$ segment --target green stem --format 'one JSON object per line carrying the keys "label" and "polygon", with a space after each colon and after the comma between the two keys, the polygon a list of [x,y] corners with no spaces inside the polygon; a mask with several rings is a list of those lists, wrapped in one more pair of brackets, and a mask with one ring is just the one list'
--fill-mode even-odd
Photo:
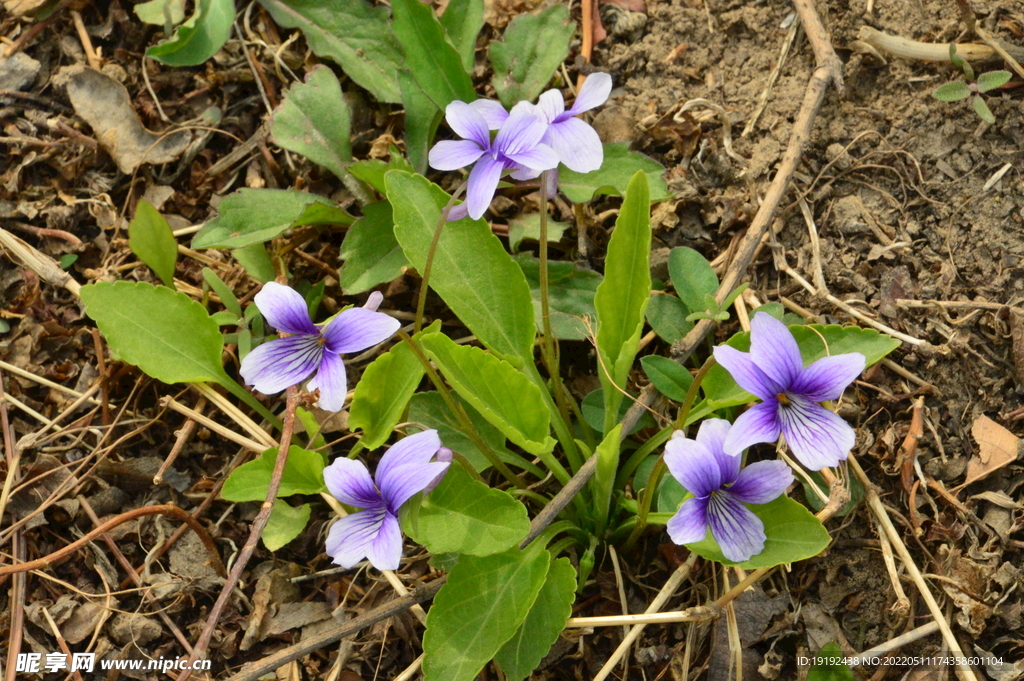
{"label": "green stem", "polygon": [[466,187],[467,182],[463,182],[455,191],[442,211],[441,216],[434,232],[427,256],[421,280],[421,285],[418,300],[414,326],[414,334],[421,330],[428,288],[429,279],[442,230],[451,209]]}
{"label": "green stem", "polygon": [[401,339],[409,345],[423,366],[427,375],[452,413],[459,422],[461,429],[488,460],[490,464],[510,482],[518,488],[525,489],[529,486],[507,466],[487,444],[476,430],[471,420],[462,407],[453,397],[442,379],[415,340],[403,331],[399,330],[398,334]]}
{"label": "green stem", "polygon": [[[664,454],[662,454],[653,468],[647,484],[640,499],[636,525],[627,542],[624,549],[628,550],[632,548],[647,525],[647,517],[656,491],[666,467],[664,461]],[[694,378],[681,405],[674,428],[685,432],[685,424],[691,408],[696,398],[700,386],[708,373],[717,363],[713,355],[710,355]]]}

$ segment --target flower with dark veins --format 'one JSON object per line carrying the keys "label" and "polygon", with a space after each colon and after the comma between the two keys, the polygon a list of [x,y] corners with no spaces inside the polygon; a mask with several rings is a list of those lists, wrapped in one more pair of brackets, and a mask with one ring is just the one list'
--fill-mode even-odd
{"label": "flower with dark veins", "polygon": [[440,141],[429,152],[429,166],[439,170],[456,170],[475,163],[467,180],[466,202],[450,209],[448,220],[456,220],[468,215],[474,219],[480,219],[490,204],[502,175],[506,170],[514,170],[512,176],[517,179],[529,179],[520,176],[525,172],[535,177],[541,172],[558,166],[558,157],[548,145],[540,143],[548,126],[533,111],[533,105],[522,103],[516,106],[501,124],[493,141],[490,136],[489,119],[472,105],[459,101],[453,101],[446,107],[446,119],[451,128],[464,139]]}
{"label": "flower with dark veins", "polygon": [[246,355],[241,364],[240,373],[246,384],[265,394],[277,393],[314,375],[306,387],[311,391],[319,389],[319,407],[328,411],[341,411],[347,391],[346,369],[340,354],[363,351],[390,338],[401,326],[399,321],[376,310],[383,298],[379,292],[372,293],[364,307],[344,310],[325,325],[318,326],[311,321],[306,302],[300,294],[292,288],[269,281],[254,298],[255,304],[271,326],[290,335],[263,343]]}
{"label": "flower with dark veins", "polygon": [[791,469],[782,461],[761,461],[741,469],[741,456],[726,454],[723,448],[732,428],[727,420],[707,419],[702,422],[695,440],[688,439],[678,430],[666,444],[664,459],[669,471],[693,497],[686,500],[667,524],[667,530],[673,542],[681,545],[704,541],[708,528],[727,559],[736,562],[743,562],[764,551],[766,538],[763,521],[744,504],[765,504],[783,494],[794,478]]}
{"label": "flower with dark veins", "polygon": [[399,567],[402,551],[402,535],[398,518],[399,509],[412,496],[422,491],[429,492],[446,473],[452,459],[452,451],[442,446],[436,430],[426,430],[400,440],[383,455],[372,479],[364,463],[341,456],[323,471],[325,482],[330,494],[343,503],[361,510],[341,518],[331,527],[326,542],[326,550],[335,563],[345,568],[353,567],[365,557],[379,570],[395,570]]}
{"label": "flower with dark veins", "polygon": [[761,311],[751,319],[750,352],[746,353],[725,345],[714,347],[714,357],[733,377],[741,387],[762,400],[737,418],[724,444],[725,452],[736,455],[754,443],[775,442],[781,433],[797,459],[812,471],[833,466],[846,459],[855,442],[855,431],[842,418],[818,403],[840,398],[845,388],[865,369],[866,359],[860,352],[824,357],[805,367],[795,338],[784,323]]}

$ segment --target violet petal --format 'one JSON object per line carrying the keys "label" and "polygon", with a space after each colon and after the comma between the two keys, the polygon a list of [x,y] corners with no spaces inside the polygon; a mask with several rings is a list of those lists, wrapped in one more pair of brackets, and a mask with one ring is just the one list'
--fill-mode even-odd
{"label": "violet petal", "polygon": [[704,497],[721,488],[722,482],[721,473],[716,455],[699,442],[685,438],[672,438],[665,445],[664,460],[670,472],[686,490],[697,497]]}
{"label": "violet petal", "polygon": [[539,171],[549,170],[555,168],[558,164],[560,159],[559,155],[548,145],[539,143],[529,149],[519,152],[506,154],[507,158],[519,166],[524,166]]}
{"label": "violet petal", "polygon": [[578,118],[569,118],[563,121],[551,124],[546,133],[544,139],[554,150],[563,164],[575,172],[588,173],[600,168],[603,162],[603,147],[597,132],[588,124]]}
{"label": "violet petal", "polygon": [[469,216],[475,219],[481,218],[489,206],[496,190],[504,167],[504,163],[493,158],[489,155],[484,155],[477,162],[470,173],[468,180],[466,204]]}
{"label": "violet petal", "polygon": [[347,390],[346,368],[340,355],[327,351],[323,356],[319,369],[316,374],[307,384],[307,388],[311,393],[314,389],[319,389],[318,407],[326,411],[340,412],[343,408]]}
{"label": "violet petal", "polygon": [[757,462],[746,466],[739,474],[734,484],[728,488],[728,492],[741,502],[752,504],[764,504],[772,501],[783,494],[794,479],[793,471],[785,462],[777,460]]}
{"label": "violet petal", "polygon": [[739,386],[763,400],[773,398],[783,391],[783,387],[767,376],[756,364],[753,360],[750,353],[746,353],[726,345],[718,345],[713,350],[714,356],[720,365],[728,371]]}
{"label": "violet petal", "polygon": [[675,515],[669,519],[666,528],[671,540],[675,543],[681,545],[702,541],[706,536],[708,525],[707,515],[708,497],[699,498],[695,497],[685,500]]}
{"label": "violet petal", "polygon": [[790,405],[781,405],[778,413],[782,432],[791,450],[798,460],[810,470],[816,470],[837,465],[839,461],[846,459],[849,452],[855,444],[856,436],[852,427],[839,416],[821,406],[802,397],[791,396]]}
{"label": "violet petal", "polygon": [[605,103],[610,95],[613,83],[610,74],[599,72],[588,76],[571,107],[566,113],[574,117],[584,112],[595,108]]}
{"label": "violet petal", "polygon": [[763,551],[766,538],[763,521],[736,499],[727,491],[721,491],[713,496],[709,501],[707,512],[708,520],[713,536],[719,545],[724,556],[733,562],[743,562]]}
{"label": "violet petal", "polygon": [[470,107],[480,113],[485,120],[490,130],[497,130],[502,125],[509,115],[503,106],[498,101],[485,99],[479,99],[469,103]]}
{"label": "violet petal", "polygon": [[430,149],[428,157],[430,166],[435,169],[445,171],[457,170],[468,166],[477,160],[484,152],[474,140],[451,140],[439,141]]}
{"label": "violet petal", "polygon": [[327,350],[336,353],[348,353],[362,351],[383,342],[392,336],[402,326],[399,321],[388,315],[363,308],[350,308],[337,315],[323,330]]}
{"label": "violet petal", "polygon": [[372,540],[367,548],[367,559],[377,570],[397,570],[400,566],[403,544],[402,535],[398,519],[392,513],[386,513],[384,518],[376,535]]}
{"label": "violet petal", "polygon": [[412,496],[422,491],[438,476],[444,474],[448,469],[451,463],[441,462],[406,465],[395,467],[386,481],[378,480],[378,485],[384,498],[392,512],[397,514],[401,506]]}
{"label": "violet petal", "polygon": [[334,563],[345,568],[351,568],[367,556],[371,544],[377,536],[388,515],[387,509],[384,507],[356,512],[340,519],[331,527],[326,540],[326,551],[332,558]]}
{"label": "violet petal", "polygon": [[375,478],[379,487],[383,490],[386,486],[390,487],[393,483],[391,479],[394,469],[406,465],[423,465],[429,463],[441,447],[441,442],[437,430],[429,429],[406,437],[391,446],[382,456],[375,471]]}
{"label": "violet petal", "polygon": [[299,383],[305,379],[319,367],[323,353],[323,348],[319,341],[321,336],[304,334],[270,340],[258,346],[245,356],[241,364],[240,373],[247,386],[251,385],[264,394],[274,394]]}
{"label": "violet petal", "polygon": [[254,296],[254,301],[263,316],[271,326],[280,331],[293,334],[317,334],[318,332],[310,317],[307,304],[301,295],[291,288],[272,281],[266,283],[260,291]]}
{"label": "violet petal", "polygon": [[732,425],[724,419],[708,418],[702,422],[695,439],[714,454],[720,468],[722,484],[729,484],[735,480],[740,471],[741,459],[739,455],[733,455],[725,454],[725,442]]}
{"label": "violet petal", "polygon": [[777,399],[771,398],[764,402],[750,407],[736,419],[725,441],[724,450],[727,454],[740,455],[744,449],[754,444],[772,442],[776,441],[781,431],[781,422],[778,415],[779,405]]}
{"label": "violet petal", "polygon": [[866,362],[865,356],[859,353],[849,353],[821,358],[804,369],[800,375],[789,388],[792,393],[802,395],[814,402],[838,399],[846,388],[863,372]]}
{"label": "violet petal", "polygon": [[792,333],[784,323],[764,312],[755,313],[751,321],[751,358],[754,364],[776,383],[787,390],[797,379],[803,370],[803,362],[798,345]]}
{"label": "violet petal", "polygon": [[475,142],[480,148],[485,150],[490,147],[490,136],[487,121],[481,113],[466,103],[456,100],[448,104],[446,108],[446,120],[451,128],[462,138]]}
{"label": "violet petal", "polygon": [[347,505],[362,509],[371,508],[380,508],[384,506],[384,502],[373,481],[366,467],[362,462],[342,456],[334,460],[329,466],[325,467],[323,472],[325,483],[332,496]]}

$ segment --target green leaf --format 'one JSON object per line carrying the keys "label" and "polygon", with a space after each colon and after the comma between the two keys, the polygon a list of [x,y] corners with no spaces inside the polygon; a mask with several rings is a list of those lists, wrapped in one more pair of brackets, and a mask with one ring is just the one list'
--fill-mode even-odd
{"label": "green leaf", "polygon": [[313,224],[350,224],[356,219],[345,211],[334,206],[330,200],[324,197],[291,189],[286,190],[242,188],[222,199],[218,207],[219,215],[204,226],[193,239],[192,247],[196,249],[209,248],[224,248],[237,249],[269,241],[291,228]]}
{"label": "green leaf", "polygon": [[[590,334],[583,319],[588,320],[591,325],[596,317],[594,298],[597,289],[603,278],[600,274],[588,269],[577,268],[573,262],[548,261],[549,287],[549,308],[552,331],[559,340],[585,340]],[[533,300],[535,318],[538,328],[543,324],[540,295],[539,260],[527,252],[513,257],[526,275]]]}
{"label": "green leaf", "polygon": [[770,503],[758,505],[746,505],[764,522],[766,538],[765,547],[762,552],[741,563],[732,562],[725,558],[709,530],[705,540],[686,545],[690,550],[704,558],[726,565],[737,565],[746,570],[750,570],[803,560],[817,555],[828,546],[831,540],[827,531],[818,519],[799,503],[785,496],[781,496]]}
{"label": "green leaf", "polygon": [[159,26],[174,26],[183,22],[185,17],[185,0],[149,0],[151,1],[135,4],[133,10],[140,20],[146,23]]}
{"label": "green leaf", "polygon": [[475,479],[454,461],[445,476],[435,489],[425,496],[417,509],[414,505],[403,520],[403,525],[410,537],[434,553],[457,553],[465,555],[486,556],[510,549],[525,537],[531,527],[525,506],[505,492],[493,489]]}
{"label": "green leaf", "polygon": [[[454,416],[449,411],[441,395],[435,391],[415,393],[410,401],[408,418],[410,422],[438,430],[441,441],[449,448],[465,457],[478,472],[482,472],[491,466],[486,457],[465,433],[458,429]],[[482,418],[476,410],[456,395],[452,397],[462,405],[480,438],[507,464],[521,468],[540,478],[546,475],[540,469],[506,448],[506,438],[498,429]],[[412,426],[413,431],[420,431],[419,427]]]}
{"label": "green leaf", "polygon": [[271,551],[276,551],[292,541],[302,533],[308,523],[311,513],[311,504],[302,504],[296,507],[292,507],[282,499],[276,499],[270,517],[261,537],[266,548]]}
{"label": "green leaf", "polygon": [[612,491],[619,462],[622,423],[619,423],[609,430],[595,451],[597,462],[593,481],[591,487],[593,494],[593,508],[597,515],[598,537],[602,534],[607,525],[608,514],[611,503]]}
{"label": "green leaf", "polygon": [[386,7],[372,5],[364,0],[258,0],[279,25],[285,28],[300,28],[312,50],[319,56],[329,58],[336,62],[352,80],[372,93],[377,100],[387,103],[395,103],[401,100],[396,75],[403,62],[400,46],[387,23],[389,12]]}
{"label": "green leaf", "polygon": [[[859,352],[866,356],[867,366],[871,366],[898,347],[901,342],[872,329],[865,329],[855,326],[819,325],[789,327],[797,341],[805,366],[825,356]],[[715,366],[709,372],[702,385],[710,408],[714,410],[740,405],[756,400],[754,396],[742,389],[722,366]],[[748,331],[734,335],[725,343],[744,352],[749,351],[750,340]],[[828,352],[821,338],[828,343]]]}
{"label": "green leaf", "polygon": [[533,101],[548,84],[558,68],[568,54],[570,41],[575,33],[575,23],[570,20],[567,7],[559,3],[536,15],[520,14],[510,23],[503,36],[503,42],[492,42],[489,51],[494,73],[492,83],[502,103],[508,108],[521,100]]}
{"label": "green leaf", "polygon": [[993,89],[1000,87],[1008,82],[1012,76],[1011,72],[1004,70],[998,70],[980,74],[977,80],[977,85],[979,92],[987,92]]}
{"label": "green leaf", "polygon": [[[262,501],[265,499],[277,456],[278,449],[274,447],[266,450],[258,458],[237,467],[226,479],[221,491],[221,497],[230,502]],[[277,496],[282,498],[297,494],[318,494],[326,491],[323,475],[324,459],[319,453],[291,445]]]}
{"label": "green leaf", "polygon": [[454,100],[466,102],[476,99],[472,81],[463,66],[459,52],[445,40],[445,31],[430,6],[415,0],[391,0],[394,17],[392,28],[403,48],[407,66],[424,92],[441,110]]}
{"label": "green leaf", "polygon": [[339,81],[330,68],[324,65],[317,65],[308,75],[305,82],[293,85],[271,117],[271,134],[274,142],[283,148],[295,152],[328,169],[338,178],[343,179],[348,175],[347,166],[352,160],[350,142],[351,117],[348,105],[343,96]]}
{"label": "green leaf", "polygon": [[[350,409],[348,427],[350,431],[363,430],[360,442],[369,450],[376,449],[385,443],[402,416],[403,412],[425,373],[424,367],[407,343],[401,342],[379,356],[366,368],[355,389]],[[427,331],[440,329],[440,321],[433,324]]]}
{"label": "green leaf", "polygon": [[628,184],[637,171],[642,171],[648,176],[652,202],[665,200],[671,195],[661,175],[665,172],[665,168],[655,161],[637,152],[630,152],[628,143],[612,143],[604,145],[604,161],[600,169],[584,174],[578,173],[561,166],[559,170],[559,188],[571,202],[580,203],[588,201],[598,194],[624,195]]}
{"label": "green leaf", "polygon": [[356,220],[349,229],[340,248],[339,257],[344,261],[340,269],[339,278],[342,289],[348,295],[365,292],[382,283],[389,282],[400,277],[408,262],[394,234],[394,225],[391,204],[387,200],[363,206],[364,216]]}
{"label": "green leaf", "polygon": [[413,172],[413,167],[400,153],[393,145],[390,158],[388,162],[379,159],[369,159],[354,162],[348,166],[348,172],[355,177],[371,186],[382,195],[386,193],[386,189],[384,181],[384,176],[388,170],[396,169]]}
{"label": "green leaf", "polygon": [[165,64],[173,66],[193,66],[201,64],[214,55],[225,43],[230,36],[235,13],[233,0],[197,0],[195,12],[185,23],[181,24],[170,39],[148,49],[146,55]]}
{"label": "green leaf", "polygon": [[427,167],[428,149],[435,135],[438,126],[443,116],[443,111],[436,106],[424,92],[408,69],[401,69],[398,73],[398,79],[405,116],[405,136],[407,153],[416,172],[425,174]]}
{"label": "green leaf", "polygon": [[167,287],[174,288],[173,276],[177,259],[177,242],[168,223],[155,207],[144,199],[140,199],[137,205],[135,217],[129,225],[129,246],[133,253],[153,270]]}
{"label": "green leaf", "polygon": [[683,402],[686,394],[693,381],[693,376],[688,369],[671,359],[657,355],[649,355],[640,359],[645,372],[653,385],[665,396],[677,402]]}
{"label": "green leaf", "polygon": [[265,247],[261,242],[231,250],[232,257],[241,265],[248,275],[262,283],[266,283],[275,279],[276,273]]}
{"label": "green leaf", "polygon": [[473,74],[475,49],[477,36],[484,24],[484,0],[451,0],[440,18],[440,22],[461,58],[463,68],[467,74]]}
{"label": "green leaf", "polygon": [[494,658],[509,681],[523,681],[536,668],[558,638],[572,612],[572,606],[575,599],[576,581],[576,572],[568,558],[563,557],[552,562],[543,586],[526,619],[512,638],[505,644]]}
{"label": "green leaf", "polygon": [[968,84],[962,81],[956,81],[939,86],[932,94],[935,99],[946,102],[959,100],[970,96],[971,92]]}
{"label": "green leaf", "polygon": [[149,376],[166,383],[213,381],[221,384],[234,383],[226,374],[221,363],[223,340],[218,326],[201,304],[183,294],[166,287],[121,281],[113,283],[102,282],[82,287],[80,296],[86,307],[86,313],[94,320],[112,348],[125,361],[138,367]]}
{"label": "green leaf", "polygon": [[459,395],[472,405],[483,417],[517,445],[535,455],[550,452],[556,443],[549,434],[550,413],[542,399],[539,387],[507,362],[475,346],[457,345],[442,333],[423,334],[421,345]]}
{"label": "green leaf", "polygon": [[610,431],[609,415],[617,412],[623,396],[614,386],[624,388],[637,351],[644,320],[644,312],[650,298],[651,282],[649,264],[651,238],[650,215],[650,198],[647,177],[638,170],[630,184],[607,249],[604,280],[596,291],[594,302],[597,316],[597,346],[602,365],[599,375],[604,391],[606,418],[604,432]]}
{"label": "green leaf", "polygon": [[706,310],[708,306],[704,298],[707,294],[714,297],[719,287],[719,280],[707,260],[698,252],[693,249],[685,247],[673,248],[669,256],[668,265],[672,283],[680,299],[691,312],[701,312]]}
{"label": "green leaf", "polygon": [[831,642],[822,647],[815,657],[815,663],[808,672],[807,681],[854,681],[854,676],[852,670],[840,661],[845,657],[838,643]]}
{"label": "green leaf", "polygon": [[752,317],[759,312],[764,312],[781,321],[783,320],[786,313],[783,304],[776,302],[767,302],[750,311],[750,317]]}
{"label": "green leaf", "polygon": [[[533,362],[533,346],[536,330],[530,291],[522,271],[512,260],[485,221],[466,218],[444,225],[438,242],[429,284],[485,347],[507,358],[516,358],[520,363]],[[386,174],[387,194],[394,208],[395,234],[409,260],[418,271],[423,272],[431,242],[443,209],[450,197],[447,193],[423,177],[396,170]]]}
{"label": "green leaf", "polygon": [[243,317],[243,311],[237,298],[229,286],[210,268],[204,266],[202,273],[204,280],[211,289],[217,294],[227,311],[234,316],[235,323]]}
{"label": "green leaf", "polygon": [[979,96],[975,96],[972,101],[973,106],[976,112],[982,120],[993,125],[995,122],[995,118],[984,99]]}
{"label": "green leaf", "polygon": [[684,337],[693,327],[693,323],[686,319],[690,312],[686,305],[675,296],[665,294],[663,295],[653,295],[646,310],[647,320],[659,337],[666,342],[672,344]]}
{"label": "green leaf", "polygon": [[[531,213],[526,215],[510,220],[508,234],[510,249],[513,253],[517,252],[520,244],[525,238],[535,242],[539,242],[540,236],[540,213]],[[567,222],[559,222],[549,219],[547,223],[548,243],[558,243],[569,226]]]}
{"label": "green leaf", "polygon": [[438,593],[428,613],[423,641],[424,658],[423,669],[425,681],[471,681],[487,661],[493,658],[514,635],[527,617],[545,582],[550,562],[550,553],[537,543],[524,551],[515,548],[503,553],[483,557],[461,556],[449,575],[448,581]]}

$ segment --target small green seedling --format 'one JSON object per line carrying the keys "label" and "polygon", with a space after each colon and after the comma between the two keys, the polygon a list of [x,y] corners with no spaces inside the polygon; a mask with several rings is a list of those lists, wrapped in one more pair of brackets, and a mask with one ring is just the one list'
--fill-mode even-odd
{"label": "small green seedling", "polygon": [[728,309],[733,303],[739,295],[749,287],[749,283],[744,283],[738,287],[719,305],[713,295],[704,295],[704,301],[706,306],[705,310],[692,313],[686,317],[686,320],[691,322],[703,319],[707,319],[719,321],[723,321],[729,319],[729,314]]}
{"label": "small green seedling", "polygon": [[950,58],[954,65],[961,69],[970,82],[956,81],[941,86],[932,93],[932,97],[945,102],[956,101],[971,97],[974,109],[982,120],[991,124],[995,122],[995,117],[980,94],[998,88],[1010,80],[1011,76],[1010,72],[1003,70],[992,71],[981,74],[975,79],[975,72],[968,62],[956,55],[956,47],[953,43],[949,45]]}

